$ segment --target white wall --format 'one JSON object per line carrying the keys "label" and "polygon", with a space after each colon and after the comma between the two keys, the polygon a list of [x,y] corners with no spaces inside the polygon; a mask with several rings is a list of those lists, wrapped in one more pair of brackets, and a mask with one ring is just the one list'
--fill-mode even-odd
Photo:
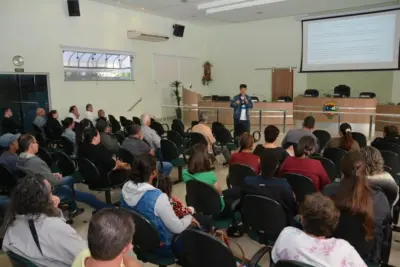
{"label": "white wall", "polygon": [[[211,28],[210,31],[209,47],[210,53],[209,59],[214,65],[213,72],[214,80],[210,87],[213,93],[218,94],[235,95],[239,90],[239,84],[246,83],[248,86],[250,94],[267,95],[267,100],[271,100],[271,87],[272,81],[271,70],[254,71],[255,68],[300,66],[301,42],[301,24],[292,18],[281,18],[276,19],[237,24],[232,24]],[[304,92],[307,82],[306,75],[295,72],[294,83],[295,96],[298,92]]]}
{"label": "white wall", "polygon": [[[69,106],[76,104],[83,114],[85,105],[89,102],[97,108],[103,108],[108,113],[127,116],[138,115],[143,112],[147,112],[156,116],[161,116],[161,104],[170,102],[168,84],[154,84],[153,79],[153,53],[157,53],[200,58],[202,63],[206,55],[205,36],[206,32],[204,28],[195,26],[185,22],[186,29],[184,38],[177,38],[172,36],[172,26],[176,21],[86,0],[80,0],[81,17],[69,17],[65,0],[14,0],[10,1],[0,1],[0,31],[1,35],[0,50],[0,72],[13,72],[14,68],[12,61],[13,55],[22,55],[25,59],[25,72],[42,72],[50,74],[51,105],[63,116],[67,114]],[[134,68],[135,82],[118,81],[114,82],[64,82],[64,78],[61,46],[67,46],[111,50],[126,51],[135,53]],[[154,43],[129,40],[126,36],[127,29],[163,34],[172,37],[168,42]],[[208,94],[209,88],[201,86],[201,72],[198,79],[192,82],[193,88],[201,93]],[[133,111],[129,113],[127,109],[142,96],[144,101]]]}

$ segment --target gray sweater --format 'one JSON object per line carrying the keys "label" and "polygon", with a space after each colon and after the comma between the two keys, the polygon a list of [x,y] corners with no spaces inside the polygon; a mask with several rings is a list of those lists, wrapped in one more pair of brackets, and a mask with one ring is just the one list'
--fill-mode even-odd
{"label": "gray sweater", "polygon": [[16,219],[6,230],[2,247],[3,251],[11,251],[31,261],[39,267],[67,267],[71,266],[76,256],[83,250],[87,248],[87,244],[70,225],[66,224],[64,217],[49,217],[43,214],[34,220],[35,228],[38,235],[39,242],[43,255],[40,252],[35,243],[29,228],[27,215],[16,215]]}
{"label": "gray sweater", "polygon": [[55,186],[59,184],[60,180],[53,174],[48,166],[42,159],[35,155],[25,153],[21,153],[17,160],[16,167],[16,168],[21,170],[27,173],[38,174],[42,175],[51,185]]}

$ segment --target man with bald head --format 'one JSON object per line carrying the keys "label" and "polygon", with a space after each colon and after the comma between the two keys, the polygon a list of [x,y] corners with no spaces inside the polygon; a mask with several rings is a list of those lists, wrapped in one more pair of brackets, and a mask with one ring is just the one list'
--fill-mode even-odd
{"label": "man with bald head", "polygon": [[33,122],[34,126],[35,124],[43,133],[44,129],[43,128],[47,121],[46,118],[46,114],[44,109],[42,108],[37,108],[36,112],[36,116]]}

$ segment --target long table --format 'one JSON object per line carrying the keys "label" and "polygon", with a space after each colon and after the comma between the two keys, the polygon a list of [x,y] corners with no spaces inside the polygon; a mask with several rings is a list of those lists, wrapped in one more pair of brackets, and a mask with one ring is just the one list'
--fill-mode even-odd
{"label": "long table", "polygon": [[383,115],[377,115],[375,120],[376,122],[376,130],[379,131],[383,131],[383,128],[388,125],[394,125],[398,127],[400,130],[400,106],[398,105],[377,105],[376,112],[376,113],[385,114],[394,114],[399,115],[399,117],[395,116]]}

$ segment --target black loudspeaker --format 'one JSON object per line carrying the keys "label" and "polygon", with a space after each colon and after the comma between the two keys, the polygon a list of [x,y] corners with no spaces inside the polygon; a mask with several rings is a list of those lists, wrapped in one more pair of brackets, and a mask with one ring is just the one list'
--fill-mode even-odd
{"label": "black loudspeaker", "polygon": [[79,0],[67,0],[67,1],[69,16],[80,16],[80,13]]}
{"label": "black loudspeaker", "polygon": [[176,24],[174,25],[173,26],[174,30],[173,35],[179,37],[183,37],[185,29],[185,26],[183,25]]}

